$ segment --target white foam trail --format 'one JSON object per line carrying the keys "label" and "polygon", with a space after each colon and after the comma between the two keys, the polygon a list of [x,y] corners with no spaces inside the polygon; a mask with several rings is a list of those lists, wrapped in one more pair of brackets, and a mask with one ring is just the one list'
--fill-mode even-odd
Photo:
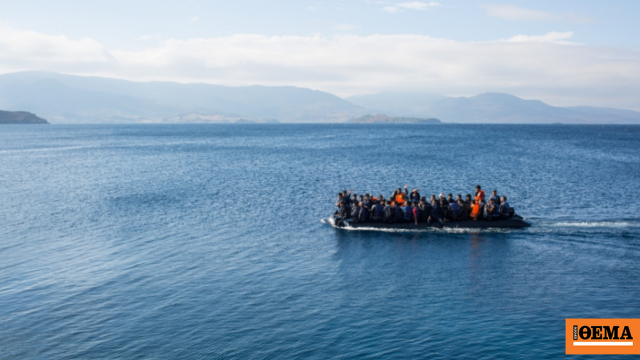
{"label": "white foam trail", "polygon": [[640,223],[608,221],[595,221],[591,222],[587,221],[581,222],[560,222],[551,224],[547,224],[547,226],[558,227],[578,227],[595,228],[599,227],[620,228],[635,228],[640,227]]}

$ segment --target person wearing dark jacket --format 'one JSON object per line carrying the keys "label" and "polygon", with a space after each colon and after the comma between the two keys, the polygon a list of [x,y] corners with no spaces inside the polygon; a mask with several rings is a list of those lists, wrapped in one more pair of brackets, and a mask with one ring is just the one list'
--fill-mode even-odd
{"label": "person wearing dark jacket", "polygon": [[495,205],[498,206],[500,205],[500,198],[497,194],[497,190],[493,190],[490,199],[492,199]]}
{"label": "person wearing dark jacket", "polygon": [[450,213],[448,204],[446,200],[447,199],[441,198],[439,204],[440,218],[443,222],[446,221],[450,220]]}
{"label": "person wearing dark jacket", "polygon": [[465,198],[465,204],[467,204],[469,208],[471,207],[472,203],[472,198],[471,194],[467,194]]}
{"label": "person wearing dark jacket", "polygon": [[458,203],[458,202],[452,199],[448,206],[449,206],[449,216],[450,220],[455,221],[459,220],[458,219],[459,214],[460,210]]}
{"label": "person wearing dark jacket", "polygon": [[489,199],[489,202],[484,206],[483,213],[484,220],[489,221],[493,220],[494,216],[493,215],[496,209],[496,205],[494,204],[493,200]]}
{"label": "person wearing dark jacket", "polygon": [[361,210],[362,210],[358,202],[354,202],[352,207],[351,210],[351,218],[352,218],[354,222],[358,223],[360,219]]}
{"label": "person wearing dark jacket", "polygon": [[335,225],[338,226],[342,226],[343,222],[348,216],[348,210],[344,203],[345,202],[342,202],[338,204],[338,209],[337,213],[335,217]]}
{"label": "person wearing dark jacket", "polygon": [[348,194],[346,190],[343,190],[342,192],[342,196],[345,201],[345,205],[349,206],[351,201],[350,199],[350,195],[353,193],[353,189],[351,189]]}
{"label": "person wearing dark jacket", "polygon": [[430,217],[428,222],[430,225],[434,222],[436,222],[442,225],[443,225],[443,221],[440,216],[440,206],[438,201],[434,199],[431,204],[431,210]]}
{"label": "person wearing dark jacket", "polygon": [[371,212],[373,204],[373,202],[369,194],[365,194],[364,199],[361,206],[362,206],[367,209],[367,211]]}
{"label": "person wearing dark jacket", "polygon": [[397,202],[394,202],[394,221],[395,223],[399,223],[403,222],[404,214],[404,212],[402,208]]}
{"label": "person wearing dark jacket", "polygon": [[372,214],[371,215],[371,219],[376,222],[381,222],[384,218],[384,200],[383,202],[382,200],[377,203],[373,205],[371,210]]}
{"label": "person wearing dark jacket", "polygon": [[413,207],[411,202],[409,201],[407,201],[403,210],[404,210],[403,221],[405,222],[409,222],[412,220],[413,212]]}
{"label": "person wearing dark jacket", "polygon": [[499,208],[500,218],[503,219],[508,219],[511,217],[510,210],[510,206],[505,195],[501,198],[501,202]]}
{"label": "person wearing dark jacket", "polygon": [[447,196],[447,203],[450,204],[453,202],[454,202],[453,196],[450,192]]}
{"label": "person wearing dark jacket", "polygon": [[395,210],[390,201],[386,201],[384,209],[384,222],[388,223],[392,223],[394,222],[395,214]]}
{"label": "person wearing dark jacket", "polygon": [[416,203],[417,205],[420,200],[420,196],[419,189],[412,189],[411,193],[409,195],[409,200],[415,205]]}
{"label": "person wearing dark jacket", "polygon": [[423,222],[428,222],[431,211],[431,205],[427,202],[425,198],[423,197],[420,202],[419,205],[421,213],[421,217],[420,221]]}
{"label": "person wearing dark jacket", "polygon": [[359,222],[363,223],[368,221],[370,217],[370,211],[366,207],[365,208],[361,202],[359,205],[361,209],[360,211]]}
{"label": "person wearing dark jacket", "polygon": [[458,219],[460,221],[464,221],[469,220],[469,208],[461,198],[460,198],[457,203],[459,208],[459,212]]}

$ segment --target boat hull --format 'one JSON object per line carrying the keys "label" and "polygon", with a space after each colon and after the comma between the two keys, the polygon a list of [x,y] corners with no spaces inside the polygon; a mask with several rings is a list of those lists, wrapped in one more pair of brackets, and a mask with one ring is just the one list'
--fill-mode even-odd
{"label": "boat hull", "polygon": [[490,221],[480,220],[475,221],[471,220],[465,221],[448,221],[443,224],[433,222],[430,226],[428,223],[420,222],[416,225],[415,223],[390,223],[369,221],[364,223],[356,223],[349,219],[338,225],[332,217],[331,221],[332,225],[339,228],[354,229],[363,228],[384,230],[389,229],[416,230],[430,228],[503,228],[516,229],[530,227],[531,225],[523,220],[522,217],[516,215],[509,219],[494,220]]}

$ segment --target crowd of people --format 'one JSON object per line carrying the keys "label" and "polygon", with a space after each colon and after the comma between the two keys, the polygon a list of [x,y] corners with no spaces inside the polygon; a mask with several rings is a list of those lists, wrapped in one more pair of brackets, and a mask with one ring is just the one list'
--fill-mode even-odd
{"label": "crowd of people", "polygon": [[415,223],[424,222],[430,225],[435,222],[443,225],[448,221],[485,220],[489,221],[501,219],[508,219],[513,216],[513,212],[505,196],[497,196],[497,190],[493,190],[491,196],[485,202],[485,192],[480,185],[476,186],[474,196],[467,194],[463,200],[461,193],[454,199],[452,193],[446,196],[442,193],[437,197],[433,193],[428,201],[420,195],[419,189],[412,189],[410,193],[405,184],[404,189],[400,188],[394,191],[390,197],[386,199],[380,194],[376,197],[369,194],[360,195],[354,194],[352,189],[349,193],[345,190],[338,194],[336,205],[338,209],[335,214],[336,225],[340,225],[344,220],[349,219],[356,223],[373,222],[398,223]]}

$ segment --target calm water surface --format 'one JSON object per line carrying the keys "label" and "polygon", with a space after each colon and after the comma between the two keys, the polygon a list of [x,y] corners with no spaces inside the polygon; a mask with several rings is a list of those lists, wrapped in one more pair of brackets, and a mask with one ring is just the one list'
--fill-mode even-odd
{"label": "calm water surface", "polygon": [[[505,126],[471,125],[397,126],[337,125],[148,125],[80,126],[52,125],[48,126],[1,126],[0,138],[0,358],[256,358],[375,358],[396,359],[437,358],[564,358],[564,319],[570,317],[640,317],[640,126]],[[501,192],[534,227],[524,230],[392,232],[346,231],[333,228],[321,221],[332,212],[336,192],[343,189],[386,194],[405,183],[422,190],[423,195],[444,192],[467,194],[478,183]]]}

